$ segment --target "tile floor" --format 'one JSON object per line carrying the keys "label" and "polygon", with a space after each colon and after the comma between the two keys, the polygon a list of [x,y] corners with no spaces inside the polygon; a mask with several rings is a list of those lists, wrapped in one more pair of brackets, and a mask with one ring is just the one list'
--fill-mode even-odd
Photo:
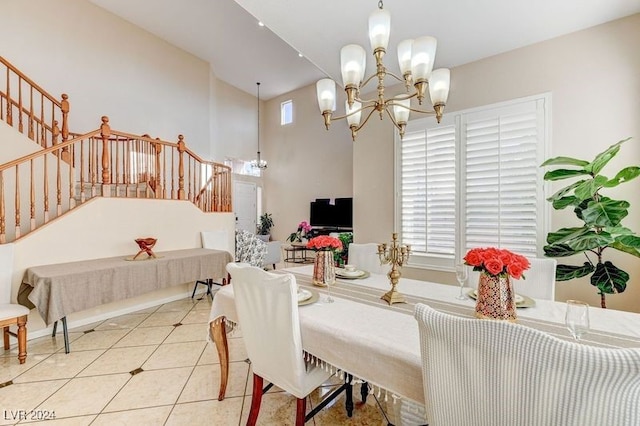
{"label": "tile floor", "polygon": [[[64,354],[62,335],[28,340],[26,364],[18,364],[16,345],[0,353],[0,425],[24,424],[71,425],[245,425],[249,410],[252,386],[251,369],[240,333],[236,332],[229,339],[231,365],[227,397],[224,401],[217,401],[219,378],[218,357],[213,347],[206,340],[210,302],[207,298],[200,300],[184,299],[70,330],[71,354]],[[374,398],[369,397],[366,404],[359,404],[358,393],[354,388],[355,411],[352,418],[347,418],[344,407],[344,395],[315,416],[307,425],[387,425],[384,413]],[[275,388],[264,396],[258,425],[286,425],[294,423],[295,397]],[[309,410],[338,383],[336,379],[314,392],[307,404]],[[45,420],[45,416],[55,416],[55,420]]]}

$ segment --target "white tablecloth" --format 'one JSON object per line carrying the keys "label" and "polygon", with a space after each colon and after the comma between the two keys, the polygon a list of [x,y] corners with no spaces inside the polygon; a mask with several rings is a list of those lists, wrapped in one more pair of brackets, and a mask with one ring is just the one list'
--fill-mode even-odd
{"label": "white tablecloth", "polygon": [[[417,323],[412,314],[416,302],[426,303],[438,310],[469,317],[473,316],[474,300],[457,300],[458,287],[402,278],[397,289],[406,295],[409,303],[390,306],[378,299],[389,287],[387,276],[372,274],[369,278],[356,280],[339,280],[332,292],[335,302],[330,304],[324,302],[326,290],[321,288],[320,302],[300,307],[299,311],[304,351],[324,361],[395,395],[424,404],[418,330]],[[592,331],[584,340],[595,344],[618,347],[640,347],[640,314],[593,307],[590,311]],[[560,337],[570,338],[564,326],[565,303],[537,300],[535,307],[518,309],[518,322],[547,331]],[[237,320],[233,298],[233,285],[222,287],[216,294],[212,307],[210,321],[224,317],[233,322]],[[295,274],[299,286],[314,288],[310,280],[312,265],[281,270]]]}

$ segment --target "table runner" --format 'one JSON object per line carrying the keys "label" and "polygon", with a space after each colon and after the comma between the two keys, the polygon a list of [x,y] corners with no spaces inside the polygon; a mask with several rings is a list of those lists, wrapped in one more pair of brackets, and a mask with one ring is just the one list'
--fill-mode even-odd
{"label": "table runner", "polygon": [[[233,260],[227,251],[197,248],[192,249],[169,251],[157,253],[158,258],[132,261],[123,256],[57,264],[30,267],[25,272],[20,290],[20,303],[27,305],[31,302],[35,306],[47,325],[72,313],[88,309],[102,304],[134,297],[155,290],[171,286],[208,278],[226,277],[225,265]],[[28,293],[28,300],[24,300]]]}
{"label": "table runner", "polygon": [[[398,290],[407,296],[407,304],[388,305],[378,298],[389,288],[387,276],[372,274],[370,278],[359,280],[340,280],[331,290],[336,302],[329,304],[323,302],[327,293],[321,289],[320,302],[299,308],[303,346],[305,351],[326,368],[343,370],[374,385],[378,393],[382,389],[389,391],[392,396],[398,396],[424,404],[417,322],[413,317],[414,303],[425,303],[441,311],[461,316],[474,317],[474,300],[460,301],[455,298],[459,291],[458,287],[413,280],[401,279]],[[621,311],[607,310],[603,313],[594,307],[592,318],[593,331],[585,336],[585,341],[592,344],[614,347],[640,347],[640,315]],[[568,332],[564,326],[564,303],[539,300],[535,308],[518,309],[519,323],[543,330],[562,338],[569,339]],[[216,321],[225,316],[233,324],[236,320],[232,285],[219,290],[214,299],[210,320]],[[301,287],[313,287],[310,277],[312,266],[285,269],[280,271],[293,273]]]}

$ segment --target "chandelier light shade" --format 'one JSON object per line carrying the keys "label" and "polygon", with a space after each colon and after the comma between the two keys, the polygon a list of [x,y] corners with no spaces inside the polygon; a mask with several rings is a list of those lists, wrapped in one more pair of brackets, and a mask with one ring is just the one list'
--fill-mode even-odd
{"label": "chandelier light shade", "polygon": [[[387,70],[383,62],[390,36],[390,13],[383,9],[383,0],[379,0],[378,9],[369,16],[369,36],[372,52],[375,59],[376,73],[365,79],[366,61],[366,53],[364,48],[355,44],[346,45],[341,49],[340,56],[343,88],[347,97],[345,104],[345,115],[332,118],[337,119],[347,118],[354,142],[358,132],[366,123],[373,113],[377,111],[382,120],[385,111],[403,138],[410,111],[434,115],[439,124],[443,115],[450,88],[450,71],[445,68],[433,70],[438,41],[433,37],[427,36],[401,41],[397,47],[397,57],[402,76],[397,76]],[[328,131],[336,104],[336,85],[333,80],[326,78],[317,82],[317,97],[320,110],[324,118],[325,126]],[[400,82],[404,82],[406,93],[392,98],[385,98],[385,79],[387,75]],[[373,80],[377,81],[377,98],[365,101],[359,97],[363,87]],[[411,99],[415,97],[421,106],[428,90],[433,110],[428,111],[412,108]],[[361,124],[362,111],[368,112]]]}
{"label": "chandelier light shade", "polygon": [[257,142],[257,158],[250,162],[251,167],[261,169],[267,169],[267,164],[266,160],[261,159],[260,144],[260,82],[257,82]]}

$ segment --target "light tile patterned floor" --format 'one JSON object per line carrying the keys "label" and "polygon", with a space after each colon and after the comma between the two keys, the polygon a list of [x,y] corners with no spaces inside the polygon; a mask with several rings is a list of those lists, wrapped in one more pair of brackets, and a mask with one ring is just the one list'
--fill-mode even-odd
{"label": "light tile patterned floor", "polygon": [[[249,410],[252,383],[251,369],[240,333],[230,338],[230,378],[225,401],[216,401],[220,375],[217,354],[206,340],[210,300],[185,299],[70,330],[71,353],[65,355],[62,336],[40,338],[28,341],[28,357],[24,365],[18,363],[15,345],[9,350],[0,354],[0,425],[22,424],[77,425],[245,425]],[[359,404],[358,393],[354,387],[355,410],[352,418],[347,418],[344,406],[344,395],[315,416],[307,425],[387,425],[384,414],[375,400],[369,396],[366,404]],[[286,425],[294,423],[295,397],[275,388],[264,396],[258,425]],[[309,410],[337,385],[335,380],[312,394],[307,405]],[[48,413],[55,413],[55,420],[34,421]],[[139,367],[143,372],[132,374]],[[29,418],[19,419],[27,413]]]}

